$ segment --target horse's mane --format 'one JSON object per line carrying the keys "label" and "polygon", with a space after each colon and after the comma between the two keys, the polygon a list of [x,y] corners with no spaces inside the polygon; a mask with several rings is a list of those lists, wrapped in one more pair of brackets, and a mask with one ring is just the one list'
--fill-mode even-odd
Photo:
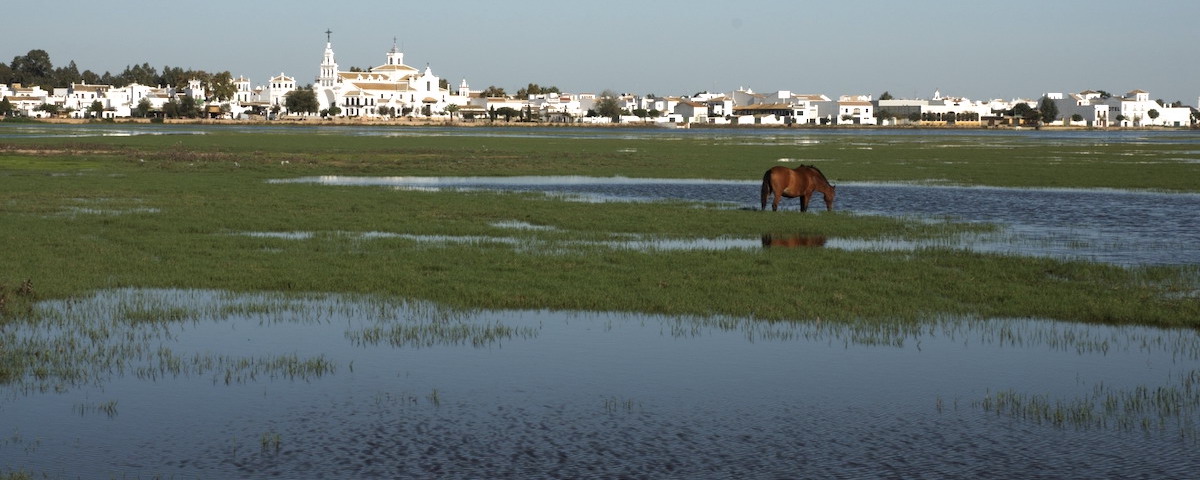
{"label": "horse's mane", "polygon": [[832,187],[832,183],[828,181],[827,177],[823,173],[820,169],[813,165],[801,165],[811,169],[817,173],[820,177],[823,182]]}

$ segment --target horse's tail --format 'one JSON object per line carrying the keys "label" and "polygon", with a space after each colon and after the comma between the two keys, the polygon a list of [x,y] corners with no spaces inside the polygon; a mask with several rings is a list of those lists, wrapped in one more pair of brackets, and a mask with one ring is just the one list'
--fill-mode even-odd
{"label": "horse's tail", "polygon": [[768,195],[772,194],[771,177],[771,170],[767,170],[764,174],[762,182],[761,191],[761,210],[765,210]]}

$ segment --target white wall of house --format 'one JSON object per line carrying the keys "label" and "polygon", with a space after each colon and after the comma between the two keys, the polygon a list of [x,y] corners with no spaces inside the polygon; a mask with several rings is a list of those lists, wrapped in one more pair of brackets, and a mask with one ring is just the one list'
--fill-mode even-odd
{"label": "white wall of house", "polygon": [[1151,100],[1149,92],[1141,90],[1135,90],[1128,93],[1120,102],[1120,113],[1123,117],[1120,126],[1127,127],[1158,126],[1185,126],[1190,125],[1191,108],[1183,107],[1171,107],[1163,105],[1155,100]]}
{"label": "white wall of house", "polygon": [[271,78],[267,86],[267,101],[271,106],[285,106],[286,94],[296,89],[296,83],[294,78],[288,76],[281,72],[280,75]]}

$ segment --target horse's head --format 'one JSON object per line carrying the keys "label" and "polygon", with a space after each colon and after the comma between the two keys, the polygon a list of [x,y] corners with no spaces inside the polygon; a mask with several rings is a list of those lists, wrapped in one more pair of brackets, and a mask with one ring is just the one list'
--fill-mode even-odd
{"label": "horse's head", "polygon": [[822,192],[823,196],[825,202],[827,207],[827,211],[832,211],[835,197],[836,193],[836,187],[833,185],[829,185],[828,189]]}

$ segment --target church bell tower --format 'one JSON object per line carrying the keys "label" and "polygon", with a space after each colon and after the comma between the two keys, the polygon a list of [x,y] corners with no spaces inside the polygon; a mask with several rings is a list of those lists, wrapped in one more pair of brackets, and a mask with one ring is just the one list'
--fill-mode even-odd
{"label": "church bell tower", "polygon": [[324,54],[324,59],[320,67],[320,73],[318,80],[321,87],[333,87],[337,79],[338,66],[334,60],[334,53],[331,44],[331,30],[327,30],[327,43]]}

